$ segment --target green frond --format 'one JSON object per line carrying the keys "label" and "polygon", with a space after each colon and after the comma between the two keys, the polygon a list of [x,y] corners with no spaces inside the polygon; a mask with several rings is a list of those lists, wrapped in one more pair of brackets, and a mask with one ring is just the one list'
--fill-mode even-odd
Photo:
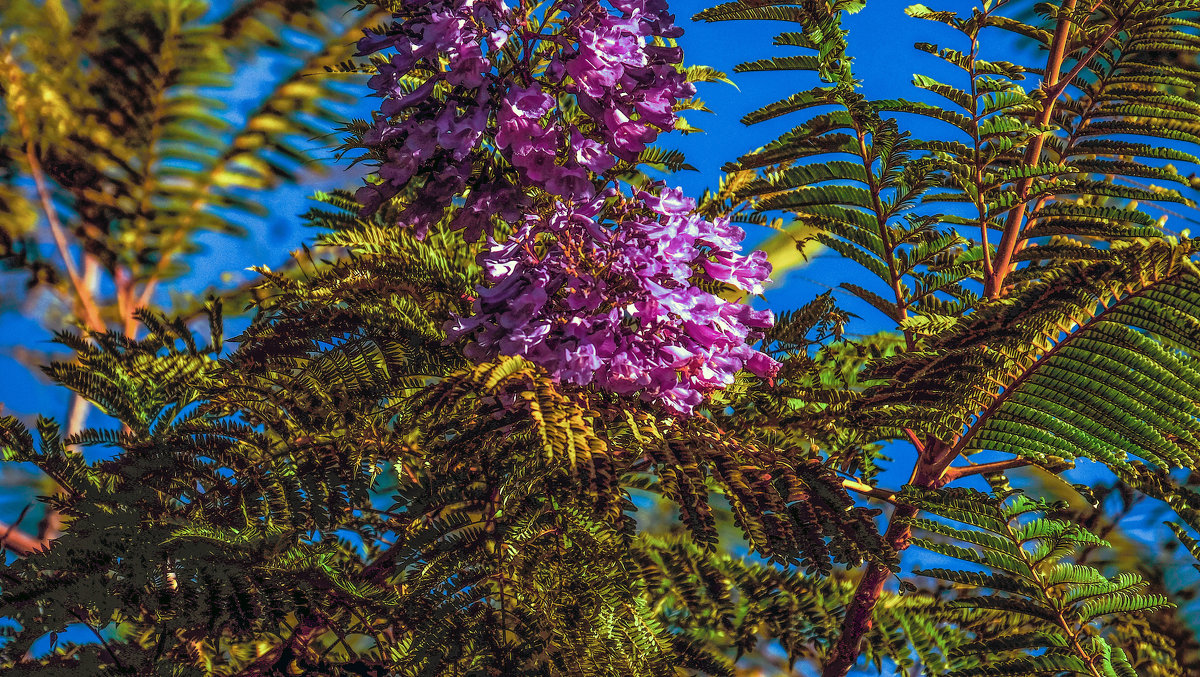
{"label": "green frond", "polygon": [[[1029,518],[1053,507],[1016,493],[994,496],[966,489],[920,490],[909,486],[899,497],[940,519],[909,519],[908,524],[927,537],[917,538],[914,543],[933,552],[986,568],[988,574],[944,568],[918,572],[947,580],[966,594],[956,594],[950,603],[955,608],[1014,614],[1029,620],[1033,629],[1016,635],[983,634],[954,648],[954,656],[976,656],[979,665],[949,672],[954,675],[1033,674],[1046,670],[1076,674],[1092,674],[1092,666],[1106,666],[1107,671],[1127,665],[1123,653],[1098,636],[1088,635],[1097,619],[1111,614],[1151,612],[1169,603],[1160,595],[1142,593],[1147,585],[1138,575],[1126,573],[1110,580],[1093,568],[1061,561],[1087,546],[1108,544],[1074,524],[1044,517]],[[952,526],[945,521],[957,522],[964,527]]]}
{"label": "green frond", "polygon": [[734,73],[762,72],[796,70],[817,71],[822,67],[821,59],[817,56],[807,55],[778,57],[737,64],[734,69]]}
{"label": "green frond", "polygon": [[[961,391],[963,384],[946,381],[938,360],[950,360],[957,364],[969,355],[976,359],[979,394],[942,410],[941,418],[957,423],[944,434],[957,437],[963,450],[988,449],[1024,456],[1039,462],[1048,457],[1089,457],[1108,465],[1120,475],[1130,476],[1130,456],[1163,468],[1194,467],[1200,430],[1200,403],[1196,402],[1194,369],[1172,352],[1175,346],[1194,351],[1191,334],[1180,329],[1197,323],[1200,310],[1194,276],[1189,265],[1190,247],[1175,248],[1165,245],[1133,245],[1110,252],[1114,259],[1076,266],[1072,272],[1047,272],[1052,276],[1023,290],[1024,300],[992,306],[939,345],[948,352],[933,362],[914,355],[912,367],[922,363],[919,389],[926,393],[945,388]],[[906,368],[890,372],[902,380],[914,372]],[[1004,393],[993,397],[991,384],[1000,384]],[[879,392],[878,404],[888,400],[887,387]]]}
{"label": "green frond", "polygon": [[785,99],[769,104],[747,114],[742,119],[743,124],[752,125],[810,108],[837,104],[837,100],[828,90],[820,89],[799,92]]}

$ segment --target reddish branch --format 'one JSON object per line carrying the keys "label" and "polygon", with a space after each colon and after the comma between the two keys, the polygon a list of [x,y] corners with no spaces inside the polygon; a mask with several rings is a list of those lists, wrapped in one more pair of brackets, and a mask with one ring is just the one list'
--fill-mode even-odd
{"label": "reddish branch", "polygon": [[10,525],[0,522],[0,544],[5,549],[23,557],[40,551],[48,545],[50,539],[40,540],[21,531],[14,525]]}
{"label": "reddish branch", "polygon": [[[822,677],[845,676],[857,662],[863,639],[872,626],[873,611],[891,574],[890,568],[877,564],[870,564],[861,578],[854,598],[847,609],[841,637],[827,660]],[[898,552],[907,547],[911,532],[908,520],[916,515],[917,511],[914,507],[901,504],[893,511],[888,529],[884,535],[884,540]]]}
{"label": "reddish branch", "polygon": [[[827,660],[822,677],[844,677],[855,665],[859,656],[863,639],[872,627],[873,612],[882,594],[885,585],[892,572],[888,567],[874,562],[868,566],[859,582],[855,595],[847,609],[840,638]],[[926,452],[919,461],[910,484],[925,487],[935,487],[944,485],[943,475],[953,458],[950,448],[940,441],[933,440],[925,445]],[[888,528],[884,534],[884,541],[897,552],[903,551],[909,544],[912,532],[908,521],[917,514],[917,508],[899,502],[892,514]]]}
{"label": "reddish branch", "polygon": [[1007,460],[989,463],[947,468],[943,476],[943,480],[948,483],[965,477],[1000,472],[1025,467],[1031,464],[1029,460],[1021,458],[1016,458]]}
{"label": "reddish branch", "polygon": [[[1044,94],[1043,106],[1035,119],[1035,125],[1044,126],[1050,123],[1059,98],[1070,84],[1121,29],[1121,21],[1115,19],[1111,25],[1067,74],[1061,76],[1061,69],[1067,51],[1072,23],[1068,18],[1075,10],[1077,0],[1065,0],[1061,10],[1062,14],[1052,41],[1042,90]],[[985,294],[990,300],[998,297],[1012,265],[1012,257],[1017,249],[1019,237],[1024,225],[1030,190],[1036,177],[1029,176],[1016,183],[1017,204],[1009,211],[1003,234],[990,273],[985,280]],[[1040,163],[1046,135],[1039,133],[1027,148],[1023,160],[1024,166],[1035,166]]]}
{"label": "reddish branch", "polygon": [[[1028,177],[1017,182],[1018,205],[1009,211],[1006,224],[990,274],[985,281],[985,293],[988,298],[996,298],[1008,273],[1008,267],[1016,248],[1018,237],[1022,227],[1026,210],[1026,202],[1034,177]],[[1051,92],[1058,91],[1059,77],[1072,26],[1071,22],[1064,16],[1059,19],[1050,47],[1050,52],[1042,90],[1045,95],[1043,106],[1034,123],[1040,127],[1050,123],[1058,96],[1051,96]],[[1034,166],[1039,163],[1045,142],[1045,134],[1039,133],[1027,148],[1023,160],[1024,166]],[[1074,12],[1078,0],[1065,0],[1061,8],[1061,13],[1068,14]]]}
{"label": "reddish branch", "polygon": [[[46,178],[37,153],[31,127],[26,113],[24,96],[12,95],[12,106],[24,144],[25,153],[38,197],[58,252],[63,260],[64,268],[79,306],[84,324],[93,331],[104,331],[104,324],[93,297],[88,291],[85,280],[79,271],[70,250],[66,232],[58,218]],[[13,86],[18,86],[22,76],[20,68],[13,59],[11,53],[4,53],[5,79]]]}

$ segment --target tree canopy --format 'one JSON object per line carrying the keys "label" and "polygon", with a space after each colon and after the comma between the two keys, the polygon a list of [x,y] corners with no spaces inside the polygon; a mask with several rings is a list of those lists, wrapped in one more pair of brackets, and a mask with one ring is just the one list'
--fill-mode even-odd
{"label": "tree canopy", "polygon": [[[777,56],[741,64],[730,74],[687,62],[677,42],[687,25],[663,0],[381,0],[343,7],[334,3],[249,1],[216,14],[188,1],[15,3],[0,22],[17,37],[3,47],[0,254],[5,265],[66,299],[60,342],[72,353],[43,372],[103,414],[100,426],[0,418],[2,458],[35,466],[52,481],[43,500],[54,523],[31,534],[20,522],[2,531],[8,562],[0,571],[0,674],[332,676],[897,674],[1126,677],[1200,674],[1200,646],[1188,607],[1196,589],[1169,567],[1200,556],[1200,247],[1171,221],[1191,208],[1200,133],[1200,0],[983,0],[968,7],[906,9],[947,43],[914,46],[935,76],[913,75],[911,99],[872,100],[860,85],[843,20],[876,4],[855,0],[735,0],[698,12],[693,20],[778,25]],[[157,304],[155,286],[179,274],[201,231],[231,231],[270,186],[302,180],[307,160],[299,143],[356,101],[369,102],[370,118],[343,121],[340,153],[367,174],[357,186],[323,192],[301,219],[318,233],[293,269],[260,268],[253,286]],[[728,80],[778,90],[778,100],[744,116],[747,126],[786,117],[792,129],[734,159],[704,195],[686,196],[669,175],[688,166],[683,153],[658,145],[663,134],[695,131],[684,113],[706,109],[695,85]],[[262,49],[307,55],[238,127],[212,110],[231,63]],[[764,300],[769,283],[818,247],[846,263],[829,292],[777,313]],[[223,309],[246,305],[249,325],[227,344]],[[1154,536],[1127,526],[1131,515],[1166,522]],[[747,229],[778,230],[754,252],[744,247]]]}

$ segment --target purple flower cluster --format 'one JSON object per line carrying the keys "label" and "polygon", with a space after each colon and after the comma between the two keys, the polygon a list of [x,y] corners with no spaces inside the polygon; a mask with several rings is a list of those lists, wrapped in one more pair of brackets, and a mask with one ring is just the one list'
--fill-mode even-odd
{"label": "purple flower cluster", "polygon": [[[368,214],[418,179],[425,183],[399,219],[422,234],[443,217],[456,196],[469,192],[466,208],[458,213],[453,224],[473,239],[489,227],[488,212],[494,202],[518,209],[524,201],[513,202],[512,180],[477,180],[469,188],[471,159],[487,141],[493,141],[523,183],[566,198],[588,199],[596,193],[592,176],[610,170],[618,158],[632,162],[661,132],[675,126],[675,101],[694,95],[695,88],[675,66],[682,60],[682,50],[654,45],[657,38],[672,38],[682,34],[663,0],[609,0],[610,10],[596,0],[559,0],[554,8],[564,19],[556,32],[549,36],[529,28],[530,8],[508,8],[502,0],[404,0],[405,15],[385,35],[368,31],[359,44],[360,56],[392,48],[395,52],[368,84],[384,100],[371,130],[362,141],[380,155],[379,183],[361,187],[356,197]],[[558,103],[567,98],[584,114],[568,121]],[[504,46],[519,48],[524,58],[499,64]],[[536,78],[528,55],[536,53],[543,60]],[[484,136],[494,123],[494,139]]]}
{"label": "purple flower cluster", "polygon": [[420,237],[442,218],[455,197],[468,193],[466,208],[459,212],[457,226],[468,229],[477,238],[497,211],[512,219],[521,213],[520,193],[504,182],[467,187],[473,164],[493,112],[491,85],[497,52],[509,39],[511,12],[502,0],[404,0],[405,15],[385,35],[368,31],[359,42],[359,56],[394,48],[395,52],[368,84],[383,101],[372,128],[362,141],[383,156],[378,172],[381,182],[361,187],[355,196],[365,214],[372,213],[415,181],[421,182],[415,198],[400,215],[400,223],[413,227]]}
{"label": "purple flower cluster", "polygon": [[450,338],[469,336],[468,356],[481,361],[502,354],[523,356],[567,382],[660,402],[678,413],[690,413],[709,392],[728,386],[742,368],[762,376],[774,375],[778,365],[770,357],[750,347],[773,322],[772,312],[721,299],[692,283],[698,272],[752,294],[760,293],[771,269],[761,251],[745,257],[737,254],[744,232],[724,219],[708,220],[692,213],[695,204],[676,190],[662,190],[658,195],[637,191],[631,200],[607,191],[590,201],[560,202],[548,216],[530,215],[512,239],[491,245],[480,257],[490,286],[480,289],[471,315],[450,325]]}
{"label": "purple flower cluster", "polygon": [[[489,284],[479,290],[472,316],[449,323],[450,338],[469,338],[468,355],[481,361],[502,354],[524,356],[565,382],[661,402],[676,412],[690,413],[708,393],[728,385],[742,368],[767,377],[779,365],[750,346],[773,321],[772,315],[703,291],[697,281],[722,282],[756,295],[771,272],[763,254],[739,255],[743,231],[722,219],[710,221],[691,213],[696,205],[676,190],[652,189],[622,195],[610,173],[620,160],[631,162],[662,132],[675,127],[677,102],[696,92],[678,67],[683,53],[667,43],[682,33],[662,0],[555,0],[539,11],[535,0],[510,8],[501,0],[402,0],[396,22],[383,34],[369,32],[359,43],[360,54],[396,50],[369,85],[384,102],[363,142],[376,152],[380,181],[363,187],[356,196],[367,214],[406,189],[409,200],[399,220],[422,235],[446,217],[472,241],[487,233],[489,247],[479,256]],[[520,227],[501,242],[493,239],[495,218]],[[560,20],[539,26],[548,11]]]}
{"label": "purple flower cluster", "polygon": [[[692,96],[696,89],[675,66],[682,61],[682,50],[652,45],[655,38],[674,38],[682,34],[662,0],[610,0],[620,16],[614,15],[593,0],[565,2],[562,10],[568,17],[557,37],[565,48],[552,52],[542,81],[509,89],[500,109],[496,142],[527,182],[561,197],[588,199],[595,193],[591,174],[602,174],[614,166],[617,158],[632,162],[664,130],[672,129],[676,121],[675,101]],[[569,122],[554,110],[557,98],[568,96],[585,115]]]}

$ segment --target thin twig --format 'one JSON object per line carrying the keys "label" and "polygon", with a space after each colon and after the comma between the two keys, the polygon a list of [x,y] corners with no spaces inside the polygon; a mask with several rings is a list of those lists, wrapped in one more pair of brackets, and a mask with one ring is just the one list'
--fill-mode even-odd
{"label": "thin twig", "polygon": [[32,506],[26,505],[21,512],[17,520],[11,525],[6,525],[0,522],[0,529],[3,529],[3,534],[0,538],[0,554],[5,549],[10,549],[19,556],[24,557],[42,550],[47,543],[21,531],[17,528]]}
{"label": "thin twig", "polygon": [[93,624],[84,619],[82,615],[74,611],[69,612],[83,624],[88,627],[101,643],[118,669],[124,673],[125,669],[110,644]]}
{"label": "thin twig", "polygon": [[848,490],[884,501],[890,503],[895,504],[895,494],[896,492],[876,487],[850,479],[842,479],[842,486]]}
{"label": "thin twig", "polygon": [[[38,158],[31,128],[25,109],[25,98],[10,91],[10,99],[24,145],[26,157],[40,203],[44,212],[58,252],[62,258],[66,273],[82,310],[84,324],[92,331],[103,332],[105,327],[93,298],[87,293],[84,281],[71,254],[66,232],[58,218],[43,169]],[[6,50],[3,57],[6,75],[11,86],[18,86],[23,73],[10,53]]]}
{"label": "thin twig", "polygon": [[[1016,189],[1020,203],[1009,212],[990,275],[985,281],[985,295],[989,298],[996,298],[1002,288],[1024,221],[1028,192],[1033,183],[1033,176],[1018,181]],[[1039,126],[1047,125],[1052,118],[1057,97],[1049,94],[1058,88],[1061,70],[1070,36],[1072,24],[1066,16],[1075,11],[1077,0],[1064,0],[1060,10],[1060,17],[1051,44],[1042,89],[1047,95],[1035,122]],[[1039,133],[1027,148],[1023,160],[1024,166],[1034,166],[1039,162],[1045,142],[1045,133]]]}
{"label": "thin twig", "polygon": [[989,463],[947,468],[943,476],[948,483],[965,477],[1004,471],[1028,466],[1033,463],[1027,459],[1015,458],[1007,460]]}

